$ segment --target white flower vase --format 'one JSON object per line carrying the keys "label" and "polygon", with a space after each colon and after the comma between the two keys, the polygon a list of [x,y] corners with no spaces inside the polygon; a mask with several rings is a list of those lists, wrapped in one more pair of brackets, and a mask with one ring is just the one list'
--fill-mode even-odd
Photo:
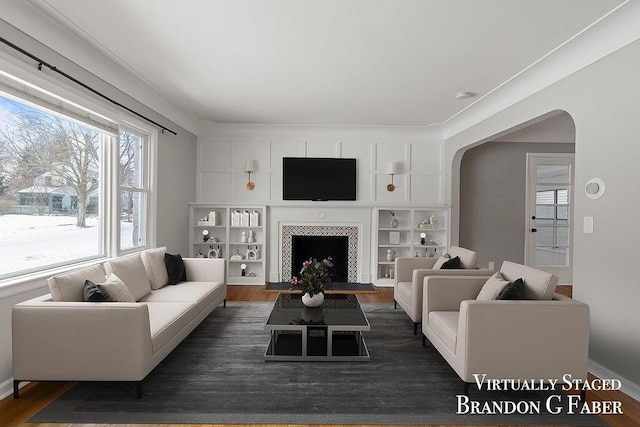
{"label": "white flower vase", "polygon": [[320,293],[315,293],[312,298],[308,293],[304,293],[302,297],[302,301],[305,306],[308,307],[318,307],[323,303],[324,299],[324,295],[321,291]]}

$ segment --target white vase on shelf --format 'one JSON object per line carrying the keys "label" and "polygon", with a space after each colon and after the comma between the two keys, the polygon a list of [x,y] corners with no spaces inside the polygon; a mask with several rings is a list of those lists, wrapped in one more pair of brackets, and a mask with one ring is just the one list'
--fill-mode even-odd
{"label": "white vase on shelf", "polygon": [[387,252],[386,257],[387,261],[391,262],[392,261],[394,260],[393,251],[392,249],[388,249]]}

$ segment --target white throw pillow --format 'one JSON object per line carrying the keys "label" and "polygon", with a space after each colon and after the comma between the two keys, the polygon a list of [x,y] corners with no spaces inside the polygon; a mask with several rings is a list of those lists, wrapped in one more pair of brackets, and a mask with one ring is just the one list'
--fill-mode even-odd
{"label": "white throw pillow", "polygon": [[500,272],[496,272],[486,281],[478,295],[476,300],[496,300],[501,291],[511,282],[505,280]]}
{"label": "white throw pillow", "polygon": [[157,248],[146,250],[141,253],[141,257],[149,279],[150,285],[152,290],[157,290],[169,284],[169,279],[164,259],[166,251],[166,247]]}
{"label": "white throw pillow", "polygon": [[115,274],[111,273],[107,278],[105,282],[97,284],[102,290],[108,294],[112,301],[117,302],[137,302],[123,281],[118,278]]}
{"label": "white throw pillow", "polygon": [[106,261],[104,265],[107,276],[112,273],[116,275],[124,282],[135,299],[137,301],[143,298],[151,292],[151,287],[144,264],[139,254],[134,254]]}
{"label": "white throw pillow", "polygon": [[60,302],[77,302],[84,301],[84,283],[87,280],[97,283],[104,280],[105,276],[103,265],[98,264],[68,272],[56,275],[46,280],[52,296],[53,301]]}
{"label": "white throw pillow", "polygon": [[436,261],[436,262],[432,268],[433,269],[441,269],[442,265],[446,262],[450,260],[450,258],[449,254],[444,254],[443,256],[439,257]]}

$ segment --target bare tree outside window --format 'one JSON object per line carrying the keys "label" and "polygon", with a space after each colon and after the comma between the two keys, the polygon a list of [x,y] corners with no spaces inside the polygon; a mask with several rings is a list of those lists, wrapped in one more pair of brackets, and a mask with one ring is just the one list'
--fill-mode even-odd
{"label": "bare tree outside window", "polygon": [[104,134],[92,128],[17,101],[0,96],[0,249],[5,256],[0,261],[0,277],[7,277],[23,271],[37,270],[95,256],[102,254],[102,231],[98,216],[100,200],[100,172],[101,168],[100,149]]}
{"label": "bare tree outside window", "polygon": [[24,108],[15,111],[4,119],[5,125],[0,131],[0,147],[4,150],[2,172],[9,194],[20,201],[31,202],[41,213],[52,210],[52,194],[65,193],[69,199],[67,210],[76,215],[76,227],[86,227],[86,217],[91,195],[99,189],[99,163],[98,152],[100,141],[100,133],[92,129],[31,108]]}

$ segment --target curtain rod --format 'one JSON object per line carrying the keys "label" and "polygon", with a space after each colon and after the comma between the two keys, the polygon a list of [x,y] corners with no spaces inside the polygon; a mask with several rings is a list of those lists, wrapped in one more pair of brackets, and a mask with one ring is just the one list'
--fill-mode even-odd
{"label": "curtain rod", "polygon": [[38,64],[37,68],[41,71],[43,66],[44,66],[68,79],[102,98],[123,109],[153,124],[162,129],[163,132],[167,131],[177,136],[176,132],[139,113],[111,98],[96,90],[91,87],[59,69],[55,66],[50,64],[2,37],[0,37],[0,41],[10,47],[37,62]]}

